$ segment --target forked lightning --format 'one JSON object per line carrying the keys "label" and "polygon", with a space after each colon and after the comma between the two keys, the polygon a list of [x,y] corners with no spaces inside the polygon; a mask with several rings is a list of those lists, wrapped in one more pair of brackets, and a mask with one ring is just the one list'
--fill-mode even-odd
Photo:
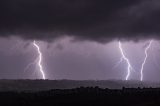
{"label": "forked lightning", "polygon": [[126,61],[128,66],[127,69],[127,74],[125,80],[128,80],[132,69],[132,67],[129,60],[126,56],[123,50],[122,45],[120,40],[119,43],[119,47],[122,57],[121,58]]}
{"label": "forked lightning", "polygon": [[39,71],[41,72],[43,80],[44,79],[45,80],[46,79],[44,71],[42,65],[42,54],[40,50],[40,48],[38,44],[37,45],[35,40],[34,40],[33,44],[37,49],[37,51],[39,55],[38,59],[39,57],[38,63],[37,63],[39,67]]}
{"label": "forked lightning", "polygon": [[148,45],[145,49],[145,57],[141,67],[140,74],[141,72],[141,76],[140,80],[143,81],[143,74],[144,66],[148,57],[148,51],[152,44],[153,40],[151,40]]}

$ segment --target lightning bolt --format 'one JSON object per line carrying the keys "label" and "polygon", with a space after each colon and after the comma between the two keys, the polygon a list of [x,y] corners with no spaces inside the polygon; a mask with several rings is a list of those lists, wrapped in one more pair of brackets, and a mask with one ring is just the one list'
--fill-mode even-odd
{"label": "lightning bolt", "polygon": [[127,74],[125,79],[128,80],[129,77],[131,72],[132,67],[128,58],[126,57],[124,52],[122,46],[121,42],[119,40],[119,47],[122,57],[121,58],[122,60],[120,61],[125,60],[128,65],[127,70]]}
{"label": "lightning bolt", "polygon": [[25,73],[32,65],[36,64],[37,61],[36,60],[34,61],[33,62],[28,64],[24,70]]}
{"label": "lightning bolt", "polygon": [[40,48],[38,44],[37,45],[35,40],[34,40],[33,44],[37,49],[38,55],[39,53],[39,57],[38,64],[40,73],[41,71],[42,77],[45,81],[46,77],[45,79],[45,75],[42,65],[42,54],[40,50]]}
{"label": "lightning bolt", "polygon": [[113,69],[119,66],[119,65],[123,60],[123,58],[121,58],[114,66],[112,69]]}
{"label": "lightning bolt", "polygon": [[148,51],[152,44],[153,40],[151,40],[148,45],[145,49],[145,57],[141,67],[140,73],[141,71],[141,76],[140,80],[143,81],[143,74],[144,66],[148,57]]}

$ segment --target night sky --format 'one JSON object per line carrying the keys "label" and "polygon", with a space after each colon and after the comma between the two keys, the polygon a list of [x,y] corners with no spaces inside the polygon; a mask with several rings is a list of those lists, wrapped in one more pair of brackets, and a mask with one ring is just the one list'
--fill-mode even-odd
{"label": "night sky", "polygon": [[[160,1],[158,0],[0,0],[0,79],[41,79],[42,77],[37,64],[37,60],[38,54],[36,49],[33,44],[34,39],[40,48],[43,57],[42,60],[42,65],[47,79],[62,79],[85,80],[106,80],[110,79],[125,80],[127,69],[127,65],[125,60],[118,64],[121,59],[121,53],[119,49],[118,42],[121,41],[125,54],[130,61],[133,69],[128,80],[140,80],[140,69],[145,56],[145,49],[148,45],[150,40],[154,40],[151,46],[148,50],[148,57],[144,69],[144,81],[160,81],[160,58],[159,54],[160,50],[160,41],[159,43],[160,35]],[[31,62],[32,64],[26,69],[26,68]]]}

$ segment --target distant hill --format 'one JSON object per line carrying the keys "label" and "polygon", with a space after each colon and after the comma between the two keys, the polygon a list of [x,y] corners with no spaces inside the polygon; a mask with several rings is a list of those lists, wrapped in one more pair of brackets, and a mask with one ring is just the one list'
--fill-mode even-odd
{"label": "distant hill", "polygon": [[40,91],[54,89],[70,89],[79,87],[83,86],[84,87],[92,87],[99,86],[101,88],[117,89],[121,89],[122,87],[131,88],[135,88],[142,87],[140,88],[147,87],[145,88],[151,87],[153,88],[160,87],[160,83],[143,82],[137,81],[131,81],[113,80],[98,80],[100,81],[90,80],[79,81],[73,80],[0,80],[0,91]]}

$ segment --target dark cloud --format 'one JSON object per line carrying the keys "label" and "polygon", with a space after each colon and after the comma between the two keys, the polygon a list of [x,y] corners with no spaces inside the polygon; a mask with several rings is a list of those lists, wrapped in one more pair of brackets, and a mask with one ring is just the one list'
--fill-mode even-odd
{"label": "dark cloud", "polygon": [[115,39],[134,39],[134,40],[146,38],[159,38],[160,18],[160,0],[0,0],[0,28],[1,36],[7,36],[14,35],[29,39],[48,39],[46,40],[52,39],[66,35],[70,36],[74,36],[79,39],[93,40],[100,41],[109,41]]}

